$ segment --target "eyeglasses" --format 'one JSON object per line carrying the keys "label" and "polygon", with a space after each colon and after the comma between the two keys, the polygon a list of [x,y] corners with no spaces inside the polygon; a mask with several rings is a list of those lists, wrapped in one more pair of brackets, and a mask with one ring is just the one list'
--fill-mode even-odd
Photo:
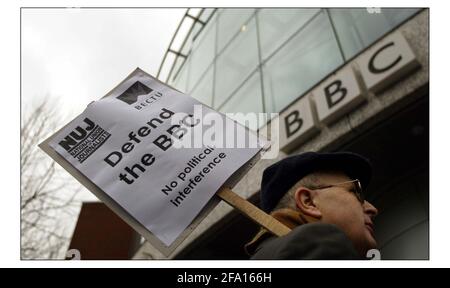
{"label": "eyeglasses", "polygon": [[357,179],[349,181],[333,184],[331,185],[321,186],[313,188],[313,190],[328,189],[326,188],[336,187],[340,186],[344,184],[352,183],[353,189],[352,187],[349,191],[353,193],[361,204],[364,204],[365,200],[362,191],[362,186],[359,180]]}

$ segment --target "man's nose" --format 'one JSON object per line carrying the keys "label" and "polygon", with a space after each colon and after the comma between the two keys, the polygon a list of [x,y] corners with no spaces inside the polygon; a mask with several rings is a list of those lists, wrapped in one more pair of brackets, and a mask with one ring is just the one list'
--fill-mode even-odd
{"label": "man's nose", "polygon": [[363,206],[364,210],[364,213],[369,214],[371,218],[375,218],[373,217],[377,216],[378,212],[377,208],[370,203],[371,202],[365,201]]}

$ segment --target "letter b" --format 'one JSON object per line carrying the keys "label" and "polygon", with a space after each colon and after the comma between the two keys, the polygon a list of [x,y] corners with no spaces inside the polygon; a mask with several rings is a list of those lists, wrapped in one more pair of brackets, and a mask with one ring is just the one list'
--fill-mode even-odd
{"label": "letter b", "polygon": [[[340,80],[336,80],[330,84],[325,87],[324,90],[325,95],[328,107],[330,109],[337,104],[343,100],[347,94],[347,89],[344,87],[342,87],[342,81]],[[332,88],[335,87],[334,89]]]}
{"label": "letter b", "polygon": [[172,141],[169,136],[164,135],[160,135],[157,139],[152,142],[158,147],[164,151],[165,151],[172,146]]}
{"label": "letter b", "polygon": [[303,124],[303,120],[299,117],[299,111],[295,110],[288,114],[284,119],[286,131],[286,134],[288,138],[290,137],[298,131],[300,130]]}

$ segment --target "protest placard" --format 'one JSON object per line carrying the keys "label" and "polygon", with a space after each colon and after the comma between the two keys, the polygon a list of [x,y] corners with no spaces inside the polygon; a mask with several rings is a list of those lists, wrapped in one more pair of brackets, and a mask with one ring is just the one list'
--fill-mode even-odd
{"label": "protest placard", "polygon": [[[88,105],[84,112],[42,143],[40,147],[77,179],[163,253],[167,255],[172,252],[217,202],[211,199],[221,187],[228,187],[242,176],[246,166],[251,165],[257,158],[264,144],[252,131],[190,97],[164,84],[138,68],[103,98]],[[221,195],[232,203],[233,195],[222,192]]]}

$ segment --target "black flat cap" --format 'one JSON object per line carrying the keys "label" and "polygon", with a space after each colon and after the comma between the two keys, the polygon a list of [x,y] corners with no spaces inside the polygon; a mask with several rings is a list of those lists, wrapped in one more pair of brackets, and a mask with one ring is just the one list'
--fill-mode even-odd
{"label": "black flat cap", "polygon": [[261,208],[268,213],[273,210],[279,201],[289,189],[301,179],[311,173],[320,170],[337,170],[343,172],[352,179],[359,179],[364,190],[367,187],[372,174],[372,165],[368,159],[358,154],[350,152],[320,153],[312,152],[308,152],[297,155],[288,157],[270,166],[264,170],[261,185]]}

